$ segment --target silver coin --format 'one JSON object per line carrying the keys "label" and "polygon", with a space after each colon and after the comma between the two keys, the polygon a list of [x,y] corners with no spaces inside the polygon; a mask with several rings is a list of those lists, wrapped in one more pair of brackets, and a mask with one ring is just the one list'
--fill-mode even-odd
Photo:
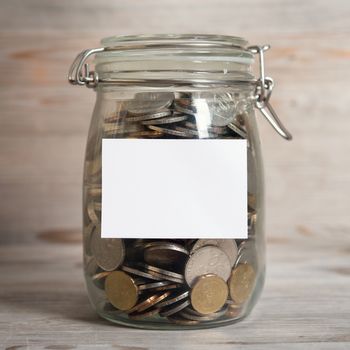
{"label": "silver coin", "polygon": [[190,301],[188,300],[186,300],[186,301],[174,304],[166,307],[161,310],[159,314],[163,317],[167,317],[175,314],[179,312],[185,308],[189,305],[190,305]]}
{"label": "silver coin", "polygon": [[123,262],[125,255],[125,249],[124,244],[122,239],[110,238],[101,238],[99,232],[94,232],[91,241],[91,249],[92,253],[95,258],[96,262],[102,269],[106,271],[110,271],[114,270],[120,266]]}
{"label": "silver coin", "polygon": [[229,259],[225,252],[219,248],[215,246],[205,246],[198,249],[191,255],[186,264],[185,269],[185,279],[188,285],[192,287],[196,279],[202,275],[211,274],[211,273],[216,275],[227,281],[230,275],[231,271],[231,264]]}
{"label": "silver coin", "polygon": [[185,282],[183,277],[181,275],[181,279],[179,278],[175,278],[171,276],[165,275],[155,272],[151,270],[147,270],[147,274],[148,273],[153,276],[159,278],[163,280],[165,280],[177,283],[182,284]]}
{"label": "silver coin", "polygon": [[196,106],[186,105],[188,106],[180,104],[178,101],[175,101],[174,105],[174,109],[179,112],[190,115],[196,115],[197,111],[195,107]]}
{"label": "silver coin", "polygon": [[152,120],[167,117],[169,116],[173,113],[169,110],[162,110],[154,113],[138,115],[137,116],[131,115],[130,116],[128,115],[125,120],[128,122],[136,122],[148,120]]}
{"label": "silver coin", "polygon": [[151,271],[153,271],[160,274],[176,278],[182,280],[183,280],[183,275],[172,271],[167,270],[154,266],[142,263],[138,264],[143,267],[145,269]]}
{"label": "silver coin", "polygon": [[189,291],[184,291],[186,292],[181,291],[181,292],[174,296],[170,295],[169,298],[164,301],[163,301],[157,305],[160,308],[162,308],[173,304],[179,301],[184,299],[189,296]]}
{"label": "silver coin", "polygon": [[164,133],[169,135],[182,137],[185,138],[191,138],[192,136],[185,132],[176,130],[173,129],[160,127],[152,125],[148,125],[147,127],[152,130]]}
{"label": "silver coin", "polygon": [[149,113],[170,107],[173,102],[174,98],[174,94],[170,92],[142,92],[136,94],[134,100],[128,102],[126,107],[129,112],[135,114],[140,114]]}
{"label": "silver coin", "polygon": [[145,245],[144,252],[144,258],[145,262],[149,265],[155,266],[166,269],[171,268],[175,268],[183,263],[189,254],[188,250],[186,248],[179,244],[167,242],[153,242]]}
{"label": "silver coin", "polygon": [[225,252],[229,259],[231,264],[231,267],[233,267],[237,258],[238,252],[238,248],[236,243],[235,240],[231,239],[199,239],[194,245],[192,249],[191,254],[198,249],[204,246],[206,246],[210,245],[219,247],[223,252]]}
{"label": "silver coin", "polygon": [[179,114],[180,115],[175,115],[154,120],[153,119],[151,120],[142,121],[142,124],[145,125],[158,125],[175,123],[187,120],[188,118],[188,116],[187,115]]}
{"label": "silver coin", "polygon": [[161,277],[163,276],[158,276],[150,274],[146,272],[127,266],[123,265],[121,268],[121,270],[125,271],[134,275],[146,278],[153,280],[161,281],[165,279]]}
{"label": "silver coin", "polygon": [[230,123],[226,126],[240,136],[245,139],[247,138],[247,134],[244,130],[233,123]]}

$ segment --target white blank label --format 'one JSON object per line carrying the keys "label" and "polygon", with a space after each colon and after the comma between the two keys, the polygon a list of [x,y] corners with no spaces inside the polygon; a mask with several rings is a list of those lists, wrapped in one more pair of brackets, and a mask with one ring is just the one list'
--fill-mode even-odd
{"label": "white blank label", "polygon": [[107,238],[247,238],[247,140],[223,139],[208,140],[150,139],[102,139],[102,212],[101,237]]}

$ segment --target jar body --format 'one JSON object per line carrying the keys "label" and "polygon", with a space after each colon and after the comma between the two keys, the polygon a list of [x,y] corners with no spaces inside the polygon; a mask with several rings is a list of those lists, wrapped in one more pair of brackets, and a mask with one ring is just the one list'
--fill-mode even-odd
{"label": "jar body", "polygon": [[[233,87],[181,88],[101,87],[97,88],[97,99],[90,127],[85,158],[83,201],[84,234],[84,270],[90,300],[99,315],[113,322],[135,327],[156,329],[205,328],[233,323],[247,316],[252,309],[262,290],[265,272],[264,212],[264,197],[263,172],[258,132],[255,118],[252,91],[238,85]],[[248,239],[199,239],[181,239],[145,237],[141,239],[123,239],[123,233],[118,234],[119,238],[101,238],[102,140],[115,138],[142,139],[247,139],[248,206],[247,211]],[[230,273],[215,280],[215,270],[207,269],[206,277],[213,287],[211,293],[201,291],[198,280],[205,285],[205,278],[198,273],[192,283],[186,275],[190,259],[204,249],[208,250],[204,264],[213,265],[209,258],[219,250],[230,259]],[[201,120],[208,115],[202,117],[198,102],[209,111],[210,121],[203,124]],[[207,298],[208,305],[203,305],[203,299]],[[223,280],[227,287],[219,285]],[[114,259],[113,254],[120,255]],[[125,288],[120,284],[125,283]]]}

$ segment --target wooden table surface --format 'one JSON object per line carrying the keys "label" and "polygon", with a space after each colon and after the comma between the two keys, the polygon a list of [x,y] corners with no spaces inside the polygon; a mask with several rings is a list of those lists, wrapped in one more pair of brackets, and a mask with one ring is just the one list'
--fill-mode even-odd
{"label": "wooden table surface", "polygon": [[[350,349],[350,235],[349,213],[350,183],[350,119],[349,115],[350,45],[350,2],[346,0],[244,0],[114,0],[0,0],[0,304],[0,349],[120,349],[129,350],[164,349]],[[89,89],[69,86],[66,79],[68,68],[76,54],[84,49],[99,46],[99,40],[104,36],[141,33],[212,33],[243,36],[253,43],[271,43],[272,49],[266,56],[266,73],[275,79],[276,85],[271,101],[281,118],[295,136],[293,142],[284,142],[258,114],[265,163],[267,206],[268,269],[266,286],[262,297],[251,316],[243,322],[232,326],[203,331],[173,332],[140,331],[114,326],[98,318],[89,305],[82,276],[80,228],[81,222],[81,188],[83,156],[89,122],[95,99],[94,92]]]}
{"label": "wooden table surface", "polygon": [[350,272],[349,261],[350,245],[344,245],[344,239],[335,239],[330,235],[315,240],[315,233],[307,232],[290,238],[269,241],[267,278],[263,294],[252,314],[242,322],[229,326],[207,330],[183,331],[160,331],[138,330],[117,326],[97,317],[90,305],[86,294],[82,271],[80,234],[63,232],[39,237],[37,244],[14,245],[0,248],[0,271],[1,277],[0,300],[0,342],[6,350],[39,349],[66,350],[71,349],[117,349],[124,350],[177,349],[220,350],[237,349],[350,349],[350,305],[349,301],[350,281]]}

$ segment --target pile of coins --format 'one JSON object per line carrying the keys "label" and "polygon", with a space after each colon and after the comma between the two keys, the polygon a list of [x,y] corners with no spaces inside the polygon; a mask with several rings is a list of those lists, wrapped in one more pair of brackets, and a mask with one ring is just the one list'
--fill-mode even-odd
{"label": "pile of coins", "polygon": [[139,320],[157,316],[176,323],[189,324],[212,321],[225,317],[231,318],[239,313],[242,306],[250,297],[255,284],[256,275],[252,247],[244,240],[238,247],[235,240],[222,239],[170,240],[128,239],[101,238],[98,232],[94,231],[91,238],[91,249],[93,258],[88,266],[87,271],[95,286],[105,291],[109,305],[104,306],[110,309],[114,308],[131,319]]}
{"label": "pile of coins", "polygon": [[[137,239],[101,238],[101,159],[98,153],[87,166],[87,176],[85,184],[84,239],[87,277],[91,284],[105,295],[106,301],[102,308],[102,312],[116,318],[125,317],[135,320],[163,320],[183,325],[192,325],[224,319],[233,319],[239,317],[246,302],[250,299],[256,282],[257,266],[255,240],[255,226],[256,218],[254,194],[248,194],[248,225],[249,231],[247,240],[220,239]],[[119,138],[247,138],[243,116],[239,113],[235,96],[225,93],[212,97],[191,95],[187,93],[148,93],[138,93],[133,100],[119,103],[115,115],[105,118],[103,128],[103,137]]]}
{"label": "pile of coins", "polygon": [[114,116],[105,118],[104,131],[104,137],[151,138],[241,138],[246,138],[243,116],[236,112],[237,104],[232,96],[228,93],[214,96],[209,99],[202,96],[198,98],[186,93],[177,94],[173,93],[140,93],[136,95],[134,100],[120,104],[120,109]]}

